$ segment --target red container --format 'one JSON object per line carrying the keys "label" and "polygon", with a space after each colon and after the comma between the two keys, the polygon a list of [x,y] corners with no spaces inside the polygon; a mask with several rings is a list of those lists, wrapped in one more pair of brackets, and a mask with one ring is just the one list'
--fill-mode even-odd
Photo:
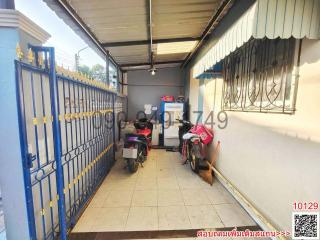
{"label": "red container", "polygon": [[193,126],[190,131],[192,133],[196,134],[200,136],[201,140],[204,144],[209,144],[213,139],[214,135],[212,130],[205,127],[206,126],[202,124],[198,124],[198,125]]}
{"label": "red container", "polygon": [[168,102],[174,102],[174,96],[170,96],[166,95],[167,96],[163,96],[161,97],[161,101]]}

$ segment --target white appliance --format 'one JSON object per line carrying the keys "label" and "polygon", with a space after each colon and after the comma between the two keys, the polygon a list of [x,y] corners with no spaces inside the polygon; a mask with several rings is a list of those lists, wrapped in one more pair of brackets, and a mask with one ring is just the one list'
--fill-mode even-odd
{"label": "white appliance", "polygon": [[176,120],[177,119],[183,119],[184,108],[184,104],[182,103],[164,103],[164,121],[163,126],[164,142],[164,146],[179,146],[179,125]]}

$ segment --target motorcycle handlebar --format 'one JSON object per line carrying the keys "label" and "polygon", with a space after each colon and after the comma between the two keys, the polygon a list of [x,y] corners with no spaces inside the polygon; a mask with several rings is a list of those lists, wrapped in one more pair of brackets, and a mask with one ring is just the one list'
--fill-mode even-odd
{"label": "motorcycle handlebar", "polygon": [[179,119],[175,119],[180,123],[184,124],[188,124],[192,125],[193,124],[189,121]]}
{"label": "motorcycle handlebar", "polygon": [[135,122],[140,123],[144,123],[151,122],[151,120],[149,119],[136,119]]}

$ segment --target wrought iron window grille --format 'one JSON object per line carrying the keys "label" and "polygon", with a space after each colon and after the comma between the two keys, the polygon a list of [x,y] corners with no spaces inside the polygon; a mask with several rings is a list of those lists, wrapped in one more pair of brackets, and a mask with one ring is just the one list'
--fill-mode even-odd
{"label": "wrought iron window grille", "polygon": [[[228,111],[259,112],[284,113],[291,114],[295,112],[295,104],[298,74],[293,73],[296,69],[294,64],[296,52],[296,42],[294,38],[288,39],[252,39],[242,47],[232,53],[224,59],[223,66],[223,75],[224,81],[223,90],[222,109]],[[297,61],[297,65],[299,64],[300,48],[299,48]]]}

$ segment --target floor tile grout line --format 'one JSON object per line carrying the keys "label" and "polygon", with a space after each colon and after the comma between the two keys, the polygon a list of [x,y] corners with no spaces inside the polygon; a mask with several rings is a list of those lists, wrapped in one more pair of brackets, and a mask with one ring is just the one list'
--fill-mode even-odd
{"label": "floor tile grout line", "polygon": [[213,204],[211,205],[219,219],[220,219],[220,221],[225,228],[226,226],[224,222],[220,216],[220,215],[215,208]]}
{"label": "floor tile grout line", "polygon": [[[133,198],[134,194],[138,191],[146,191],[151,190],[156,192],[156,206],[157,216],[158,230],[159,228],[160,219],[159,212],[159,192],[161,191],[170,190],[174,191],[179,192],[180,196],[182,197],[183,205],[182,205],[186,212],[187,213],[190,225],[191,225],[191,221],[188,209],[186,208],[191,205],[186,205],[186,201],[183,195],[183,191],[192,190],[200,191],[204,194],[206,198],[210,200],[210,204],[201,204],[204,205],[210,205],[213,209],[218,217],[221,223],[225,226],[225,224],[222,220],[222,219],[215,206],[226,205],[235,206],[237,202],[231,202],[229,201],[230,199],[224,203],[214,204],[216,203],[212,202],[207,194],[207,192],[211,188],[204,187],[204,186],[199,188],[197,187],[189,189],[190,188],[185,188],[184,185],[178,183],[178,174],[177,172],[173,170],[172,173],[174,174],[174,178],[177,182],[178,186],[178,189],[165,189],[167,188],[160,189],[158,180],[159,178],[159,170],[157,167],[156,176],[156,190],[152,189],[142,189],[140,190],[136,189],[139,176],[136,177],[132,179],[134,183],[132,189],[132,193],[130,202],[130,206],[128,208],[128,212],[126,218],[125,225],[125,229],[126,229],[128,222],[129,214],[133,207]],[[223,188],[213,186],[217,191],[220,195],[224,195],[224,199],[228,200],[227,199],[226,194],[224,194]],[[109,189],[106,199],[110,194],[111,194]],[[180,175],[180,179],[186,178],[188,177],[181,177]],[[159,163],[159,160],[155,160],[156,163]],[[141,206],[144,207],[150,207],[148,206]],[[173,205],[167,205],[170,206],[175,206]],[[178,205],[178,207],[182,207],[180,206]],[[243,218],[240,219],[243,220]],[[105,198],[104,201],[106,200]],[[120,207],[122,206],[117,206]]]}
{"label": "floor tile grout line", "polygon": [[[159,209],[159,192],[158,179],[156,175],[157,192],[157,209],[156,207],[157,211],[157,217],[158,231],[160,228],[160,224]],[[157,161],[156,163],[156,169],[157,167]]]}
{"label": "floor tile grout line", "polygon": [[135,190],[136,186],[136,182],[135,181],[135,186],[134,186],[132,194],[130,203],[128,212],[125,225],[124,228],[124,230],[125,232],[127,227],[129,215],[132,208],[133,195],[134,195]]}
{"label": "floor tile grout line", "polygon": [[192,224],[189,212],[187,207],[185,205],[184,207],[185,209],[189,220],[190,226],[193,227]]}
{"label": "floor tile grout line", "polygon": [[192,224],[189,212],[184,199],[183,194],[181,191],[182,190],[180,190],[182,197],[183,202],[184,200],[184,207],[189,220],[190,226],[193,227]]}
{"label": "floor tile grout line", "polygon": [[[135,192],[139,190],[136,190],[137,180],[136,181],[135,186],[133,192],[130,204],[129,210],[127,216],[126,223],[124,229],[124,231],[128,231],[127,230],[128,221],[131,209],[135,206],[131,205],[133,204],[133,197]],[[157,219],[158,217],[158,211],[156,207],[157,213]],[[141,206],[144,207],[149,207],[147,206]],[[158,222],[157,220],[157,226],[158,224],[159,220]],[[158,227],[159,229],[159,226]]]}

